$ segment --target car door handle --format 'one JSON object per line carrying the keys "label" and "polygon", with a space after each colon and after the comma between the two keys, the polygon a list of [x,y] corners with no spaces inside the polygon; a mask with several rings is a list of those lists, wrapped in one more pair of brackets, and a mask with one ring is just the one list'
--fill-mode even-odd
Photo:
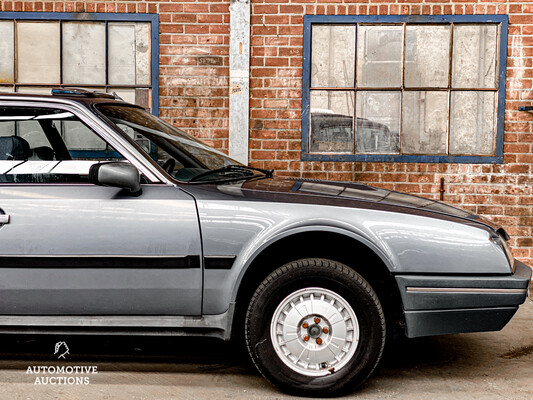
{"label": "car door handle", "polygon": [[10,220],[10,216],[5,214],[0,214],[0,224],[8,224]]}

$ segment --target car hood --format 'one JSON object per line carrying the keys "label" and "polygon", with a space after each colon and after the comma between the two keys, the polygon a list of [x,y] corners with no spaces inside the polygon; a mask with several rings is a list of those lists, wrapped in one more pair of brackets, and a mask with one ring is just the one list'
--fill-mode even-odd
{"label": "car hood", "polygon": [[[289,203],[312,204],[357,208],[371,209],[432,217],[434,218],[460,220],[487,226],[494,230],[502,229],[484,218],[465,210],[437,201],[417,196],[375,187],[360,183],[324,181],[319,180],[270,178],[272,179],[261,179],[214,185],[209,188],[203,185],[202,192],[215,190],[219,193],[257,201],[269,201]],[[196,186],[194,193],[201,187]]]}

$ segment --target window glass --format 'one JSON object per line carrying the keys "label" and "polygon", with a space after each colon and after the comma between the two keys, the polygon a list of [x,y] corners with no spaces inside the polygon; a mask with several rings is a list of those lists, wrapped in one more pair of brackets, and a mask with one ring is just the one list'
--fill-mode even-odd
{"label": "window glass", "polygon": [[358,29],[357,40],[357,85],[360,87],[400,87],[402,79],[403,35],[403,26],[360,25]]}
{"label": "window glass", "polygon": [[14,82],[14,45],[13,47],[14,39],[14,25],[13,21],[0,21],[0,39],[0,53],[3,57],[0,57],[0,82]]}
{"label": "window glass", "polygon": [[358,91],[356,101],[356,133],[356,153],[375,153],[394,154],[399,152],[399,138],[401,107],[401,92],[375,91]]}
{"label": "window glass", "polygon": [[63,78],[65,83],[70,84],[105,84],[106,79],[105,72],[106,65],[105,48],[105,23],[97,22],[65,22],[62,27],[63,65]]}
{"label": "window glass", "polygon": [[123,157],[77,118],[74,114],[62,110],[46,108],[11,107],[0,107],[0,183],[87,183],[90,165],[104,161],[124,161]]}
{"label": "window glass", "polygon": [[[437,19],[424,16],[388,16],[370,23],[367,17],[339,17],[339,23],[331,16],[312,16],[311,29],[304,30],[304,39],[311,51],[311,57],[303,59],[310,63],[304,69],[304,109],[308,110],[302,121],[307,146],[303,148],[303,159],[340,160],[419,161],[422,155],[427,162],[472,162],[471,156],[485,156],[488,162],[497,162],[502,159],[501,146],[496,145],[503,127],[497,118],[499,93],[499,75],[505,75],[500,66],[501,29],[508,29],[505,17],[488,15],[485,22],[466,22],[464,17],[448,16]],[[355,83],[349,73],[355,64]]]}
{"label": "window glass", "polygon": [[406,50],[405,48],[405,72],[404,83],[405,87],[448,87],[449,74],[450,40],[450,26],[424,25],[407,25],[405,35]]}
{"label": "window glass", "polygon": [[352,152],[354,146],[353,123],[354,100],[352,92],[334,91],[311,91],[311,106],[310,110],[311,126],[311,152]]}
{"label": "window glass", "polygon": [[111,23],[109,25],[109,80],[110,84],[126,84],[135,82],[135,27],[133,24]]}
{"label": "window glass", "polygon": [[45,21],[30,20],[32,14],[28,12],[28,20],[23,17],[16,20],[0,20],[0,92],[15,92],[33,94],[50,94],[51,89],[60,85],[81,87],[85,89],[111,93],[115,92],[126,101],[139,105],[151,111],[156,103],[151,90],[157,75],[151,72],[153,42],[159,40],[151,34],[157,34],[153,28],[155,24],[154,16],[149,14],[140,14],[132,15],[132,21],[123,21],[123,17],[112,13],[98,13],[98,20],[91,20],[93,14],[88,14],[81,19],[72,14],[58,14],[57,19],[53,17]]}
{"label": "window glass", "polygon": [[311,73],[312,85],[315,87],[354,87],[355,53],[355,26],[321,25],[313,26],[312,41],[312,69]]}
{"label": "window glass", "polygon": [[60,26],[58,22],[17,22],[17,37],[18,41],[17,56],[17,81],[21,83],[53,83],[60,82]]}
{"label": "window glass", "polygon": [[239,165],[239,163],[221,152],[206,145],[182,131],[170,125],[155,117],[141,108],[107,104],[97,105],[99,111],[107,118],[118,127],[120,132],[133,139],[141,148],[145,152],[168,173],[175,178],[182,181],[188,181],[204,173],[231,165]]}
{"label": "window glass", "polygon": [[452,84],[454,88],[490,88],[495,89],[497,85],[497,70],[498,30],[496,25],[492,24],[485,25],[454,25],[454,32],[453,58],[452,77]]}
{"label": "window glass", "polygon": [[451,104],[450,143],[450,154],[471,154],[475,155],[492,154],[494,153],[496,94],[491,92],[458,91],[452,93]]}
{"label": "window glass", "polygon": [[448,92],[440,91],[409,91],[404,93],[403,97],[402,126],[403,131],[402,140],[402,149],[405,154],[446,154],[447,148],[447,141],[448,119],[447,113],[448,105]]}

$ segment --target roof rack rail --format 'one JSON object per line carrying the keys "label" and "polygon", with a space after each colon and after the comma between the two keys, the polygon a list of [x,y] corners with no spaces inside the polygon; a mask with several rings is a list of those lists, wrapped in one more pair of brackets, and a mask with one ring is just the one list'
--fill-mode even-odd
{"label": "roof rack rail", "polygon": [[69,87],[65,87],[63,88],[55,88],[50,91],[53,96],[74,96],[94,98],[102,98],[115,99],[116,95],[103,92],[88,90],[83,88]]}

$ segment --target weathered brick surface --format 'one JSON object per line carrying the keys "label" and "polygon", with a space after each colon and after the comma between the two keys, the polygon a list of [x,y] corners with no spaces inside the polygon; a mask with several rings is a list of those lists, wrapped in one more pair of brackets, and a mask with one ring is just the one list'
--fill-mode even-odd
{"label": "weathered brick surface", "polygon": [[[438,199],[440,179],[445,179],[445,200],[483,215],[503,225],[513,237],[514,253],[520,259],[533,266],[533,113],[517,112],[519,105],[531,105],[533,101],[533,1],[405,0],[252,0],[250,107],[250,163],[255,166],[276,169],[276,175],[339,180],[358,180],[382,187],[409,192]],[[303,20],[303,14],[382,14],[499,14],[510,15],[505,123],[505,161],[503,165],[382,163],[300,162]],[[229,0],[180,0],[176,1],[25,2],[19,1],[0,1],[0,11],[137,12],[160,13],[160,110],[163,118],[224,151],[228,149]]]}

